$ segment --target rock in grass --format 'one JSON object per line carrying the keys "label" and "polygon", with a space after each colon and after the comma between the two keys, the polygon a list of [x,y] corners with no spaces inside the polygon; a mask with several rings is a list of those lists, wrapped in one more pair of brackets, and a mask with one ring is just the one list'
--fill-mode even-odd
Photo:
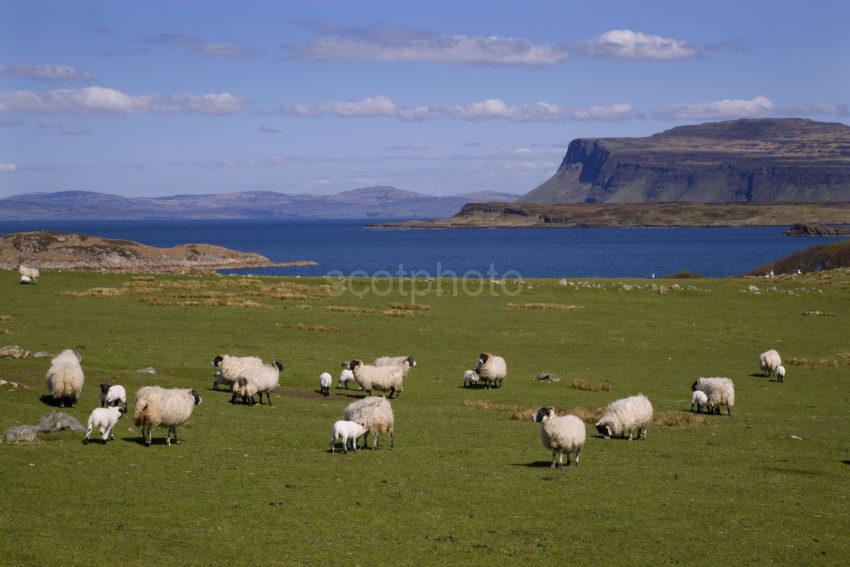
{"label": "rock in grass", "polygon": [[47,433],[58,432],[64,430],[69,430],[82,433],[85,429],[76,418],[65,413],[61,412],[56,412],[45,415],[41,418],[36,426],[38,432]]}
{"label": "rock in grass", "polygon": [[559,377],[555,375],[546,373],[540,373],[535,376],[534,380],[540,382],[547,382],[556,383],[562,381]]}
{"label": "rock in grass", "polygon": [[52,358],[54,355],[48,352],[44,351],[40,351],[33,354],[34,359],[35,358]]}
{"label": "rock in grass", "polygon": [[30,425],[18,425],[10,428],[4,432],[3,437],[5,443],[13,443],[32,442],[37,440],[37,436],[38,430],[36,426]]}
{"label": "rock in grass", "polygon": [[157,373],[155,368],[151,367],[145,367],[147,368],[142,368],[137,370],[138,373],[155,375]]}
{"label": "rock in grass", "polygon": [[29,356],[30,352],[17,345],[9,345],[0,347],[0,358],[7,357],[15,358],[16,359],[25,358]]}

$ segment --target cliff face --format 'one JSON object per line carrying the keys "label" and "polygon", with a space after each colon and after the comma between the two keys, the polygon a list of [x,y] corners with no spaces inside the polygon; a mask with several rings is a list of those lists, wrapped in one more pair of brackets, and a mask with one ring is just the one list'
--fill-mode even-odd
{"label": "cliff face", "polygon": [[818,122],[801,119],[742,119],[731,121],[679,127],[645,138],[578,139],[572,141],[559,168],[551,178],[523,197],[518,202],[549,204],[609,202],[615,203],[670,202],[829,202],[850,201],[850,127],[843,124]]}

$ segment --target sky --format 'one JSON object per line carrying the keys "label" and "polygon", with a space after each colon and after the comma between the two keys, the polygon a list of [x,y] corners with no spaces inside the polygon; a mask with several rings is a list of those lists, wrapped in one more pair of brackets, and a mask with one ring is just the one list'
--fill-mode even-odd
{"label": "sky", "polygon": [[746,117],[795,116],[850,123],[850,1],[665,1],[383,2],[155,1],[51,2],[6,0],[0,6],[0,197],[21,193],[81,190],[138,196],[254,191],[329,194],[364,186],[387,185],[437,195],[485,191],[525,193],[553,175],[571,139],[582,137],[645,136],[677,125]]}

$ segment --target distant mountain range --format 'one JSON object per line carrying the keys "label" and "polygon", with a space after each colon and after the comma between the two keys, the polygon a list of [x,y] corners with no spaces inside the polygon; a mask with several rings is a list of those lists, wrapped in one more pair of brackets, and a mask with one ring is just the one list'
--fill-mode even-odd
{"label": "distant mountain range", "polygon": [[677,127],[645,138],[576,139],[571,142],[560,166],[552,177],[519,200],[523,203],[551,204],[566,203],[650,203],[673,202],[715,203],[800,202],[850,202],[850,126],[795,118],[771,119],[743,119]]}
{"label": "distant mountain range", "polygon": [[508,202],[517,199],[520,195],[497,192],[482,192],[443,196],[434,196],[403,190],[388,186],[375,186],[356,189],[326,196],[258,191],[215,194],[183,195],[149,198],[130,198],[110,194],[82,191],[20,194],[0,199],[0,220],[134,220],[147,219],[158,220],[181,219],[332,219],[339,218],[364,219],[368,218],[409,219],[443,218],[454,214],[469,202],[495,201]]}

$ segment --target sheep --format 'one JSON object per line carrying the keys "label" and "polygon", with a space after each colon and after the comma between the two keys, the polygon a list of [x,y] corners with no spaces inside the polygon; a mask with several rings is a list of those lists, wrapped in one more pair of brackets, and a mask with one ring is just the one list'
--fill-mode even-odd
{"label": "sheep", "polygon": [[351,361],[350,369],[354,374],[355,379],[359,386],[371,397],[373,389],[390,392],[388,397],[392,398],[394,393],[398,396],[403,389],[403,382],[405,374],[411,365],[415,365],[415,360],[409,357],[398,364],[392,364],[384,366],[367,365],[357,359]]}
{"label": "sheep", "polygon": [[103,407],[99,408],[95,408],[91,413],[88,420],[88,425],[84,440],[84,444],[88,444],[93,429],[97,426],[102,436],[102,443],[105,444],[109,438],[114,439],[113,429],[126,410],[119,407]]}
{"label": "sheep", "polygon": [[75,407],[84,384],[84,374],[80,364],[81,358],[78,352],[72,349],[66,349],[51,360],[51,365],[46,376],[47,387],[54,400],[58,400],[61,408],[65,406],[66,401],[70,402],[71,407]]}
{"label": "sheep", "polygon": [[784,379],[786,371],[784,366],[780,365],[776,370],[776,372],[777,382],[784,383]]}
{"label": "sheep", "polygon": [[31,281],[25,282],[28,283],[34,283],[39,279],[40,273],[38,269],[34,268],[30,268],[25,266],[20,262],[17,269],[21,277],[21,283],[24,283],[24,278],[27,278]]}
{"label": "sheep", "polygon": [[156,386],[148,386],[140,389],[136,395],[134,417],[135,426],[142,428],[143,439],[146,446],[150,446],[152,429],[161,425],[169,428],[166,438],[166,445],[171,445],[172,437],[176,445],[178,441],[176,430],[178,426],[188,421],[192,414],[194,407],[202,403],[202,399],[195,389],[183,389],[177,388],[167,389]]}
{"label": "sheep", "polygon": [[505,360],[501,357],[488,353],[482,353],[479,356],[475,371],[488,389],[493,385],[497,387],[501,387],[503,379],[507,376],[507,368]]}
{"label": "sheep", "polygon": [[596,424],[596,429],[605,439],[609,439],[613,436],[624,437],[628,432],[628,441],[633,439],[632,430],[636,430],[638,439],[645,439],[648,426],[652,422],[653,410],[651,403],[644,395],[640,394],[612,402],[607,408],[601,419]]}
{"label": "sheep", "polygon": [[390,443],[390,448],[393,448],[394,441],[393,437],[394,423],[394,417],[391,404],[386,398],[379,396],[369,396],[356,401],[347,406],[344,413],[344,421],[355,421],[365,428],[364,441],[364,448],[368,443],[368,434],[373,434],[373,449],[377,449],[379,433],[389,433]]}
{"label": "sheep", "polygon": [[393,356],[395,357],[384,356],[376,359],[372,365],[377,366],[402,365],[406,360],[409,364],[405,367],[404,372],[405,377],[411,368],[417,365],[416,360],[411,356]]}
{"label": "sheep", "polygon": [[124,412],[128,411],[126,391],[124,387],[120,385],[100,384],[100,397],[101,407],[105,407],[114,405],[123,404]]}
{"label": "sheep", "polygon": [[344,384],[345,389],[348,389],[349,382],[356,382],[354,376],[353,372],[349,369],[350,362],[342,362],[342,369],[340,373],[337,388],[341,388]]}
{"label": "sheep", "polygon": [[26,285],[38,283],[35,280],[28,276],[21,276],[20,279],[20,284]]}
{"label": "sheep", "polygon": [[231,403],[235,403],[237,397],[241,397],[243,403],[255,404],[254,394],[259,393],[259,399],[261,405],[264,392],[267,398],[268,404],[272,406],[270,392],[279,385],[279,373],[284,369],[284,365],[280,361],[276,361],[271,365],[255,366],[244,369],[238,378],[233,382]]}
{"label": "sheep", "polygon": [[331,433],[330,446],[330,450],[333,454],[335,448],[334,445],[337,440],[341,440],[343,445],[344,452],[347,453],[350,439],[354,451],[357,451],[357,439],[367,433],[362,425],[354,421],[339,420],[334,423]]}
{"label": "sheep", "polygon": [[319,380],[321,392],[323,396],[329,396],[330,391],[330,387],[332,383],[332,375],[326,372],[320,374]]}
{"label": "sheep", "polygon": [[734,405],[734,384],[731,379],[719,377],[704,378],[700,377],[692,384],[691,391],[703,391],[707,395],[710,413],[720,413],[720,405],[726,404],[728,416],[732,416],[732,409]]}
{"label": "sheep", "polygon": [[263,361],[257,357],[238,357],[225,354],[216,356],[212,361],[212,365],[218,369],[214,378],[213,389],[218,390],[217,385],[224,385],[231,386],[234,381],[239,378],[243,370],[252,367],[259,367],[264,365]]}
{"label": "sheep", "polygon": [[475,370],[465,370],[464,375],[464,387],[472,387],[473,384],[478,382],[480,378]]}
{"label": "sheep", "polygon": [[702,409],[706,407],[706,411],[709,411],[708,397],[705,393],[699,390],[693,390],[692,395],[691,412],[696,407],[698,413],[701,413]]}
{"label": "sheep", "polygon": [[[563,457],[565,451],[567,455],[566,467],[570,465],[571,454],[575,453],[575,465],[579,467],[579,454],[584,445],[586,437],[586,428],[584,422],[574,415],[558,416],[554,407],[541,407],[536,413],[532,420],[542,423],[541,432],[541,438],[544,448],[552,450],[553,460],[550,467],[555,469],[557,465],[564,466]],[[558,457],[556,466],[556,453]]]}
{"label": "sheep", "polygon": [[772,349],[765,352],[760,355],[760,369],[764,372],[765,376],[769,376],[775,372],[778,367],[782,365],[781,358],[779,354],[776,350]]}

